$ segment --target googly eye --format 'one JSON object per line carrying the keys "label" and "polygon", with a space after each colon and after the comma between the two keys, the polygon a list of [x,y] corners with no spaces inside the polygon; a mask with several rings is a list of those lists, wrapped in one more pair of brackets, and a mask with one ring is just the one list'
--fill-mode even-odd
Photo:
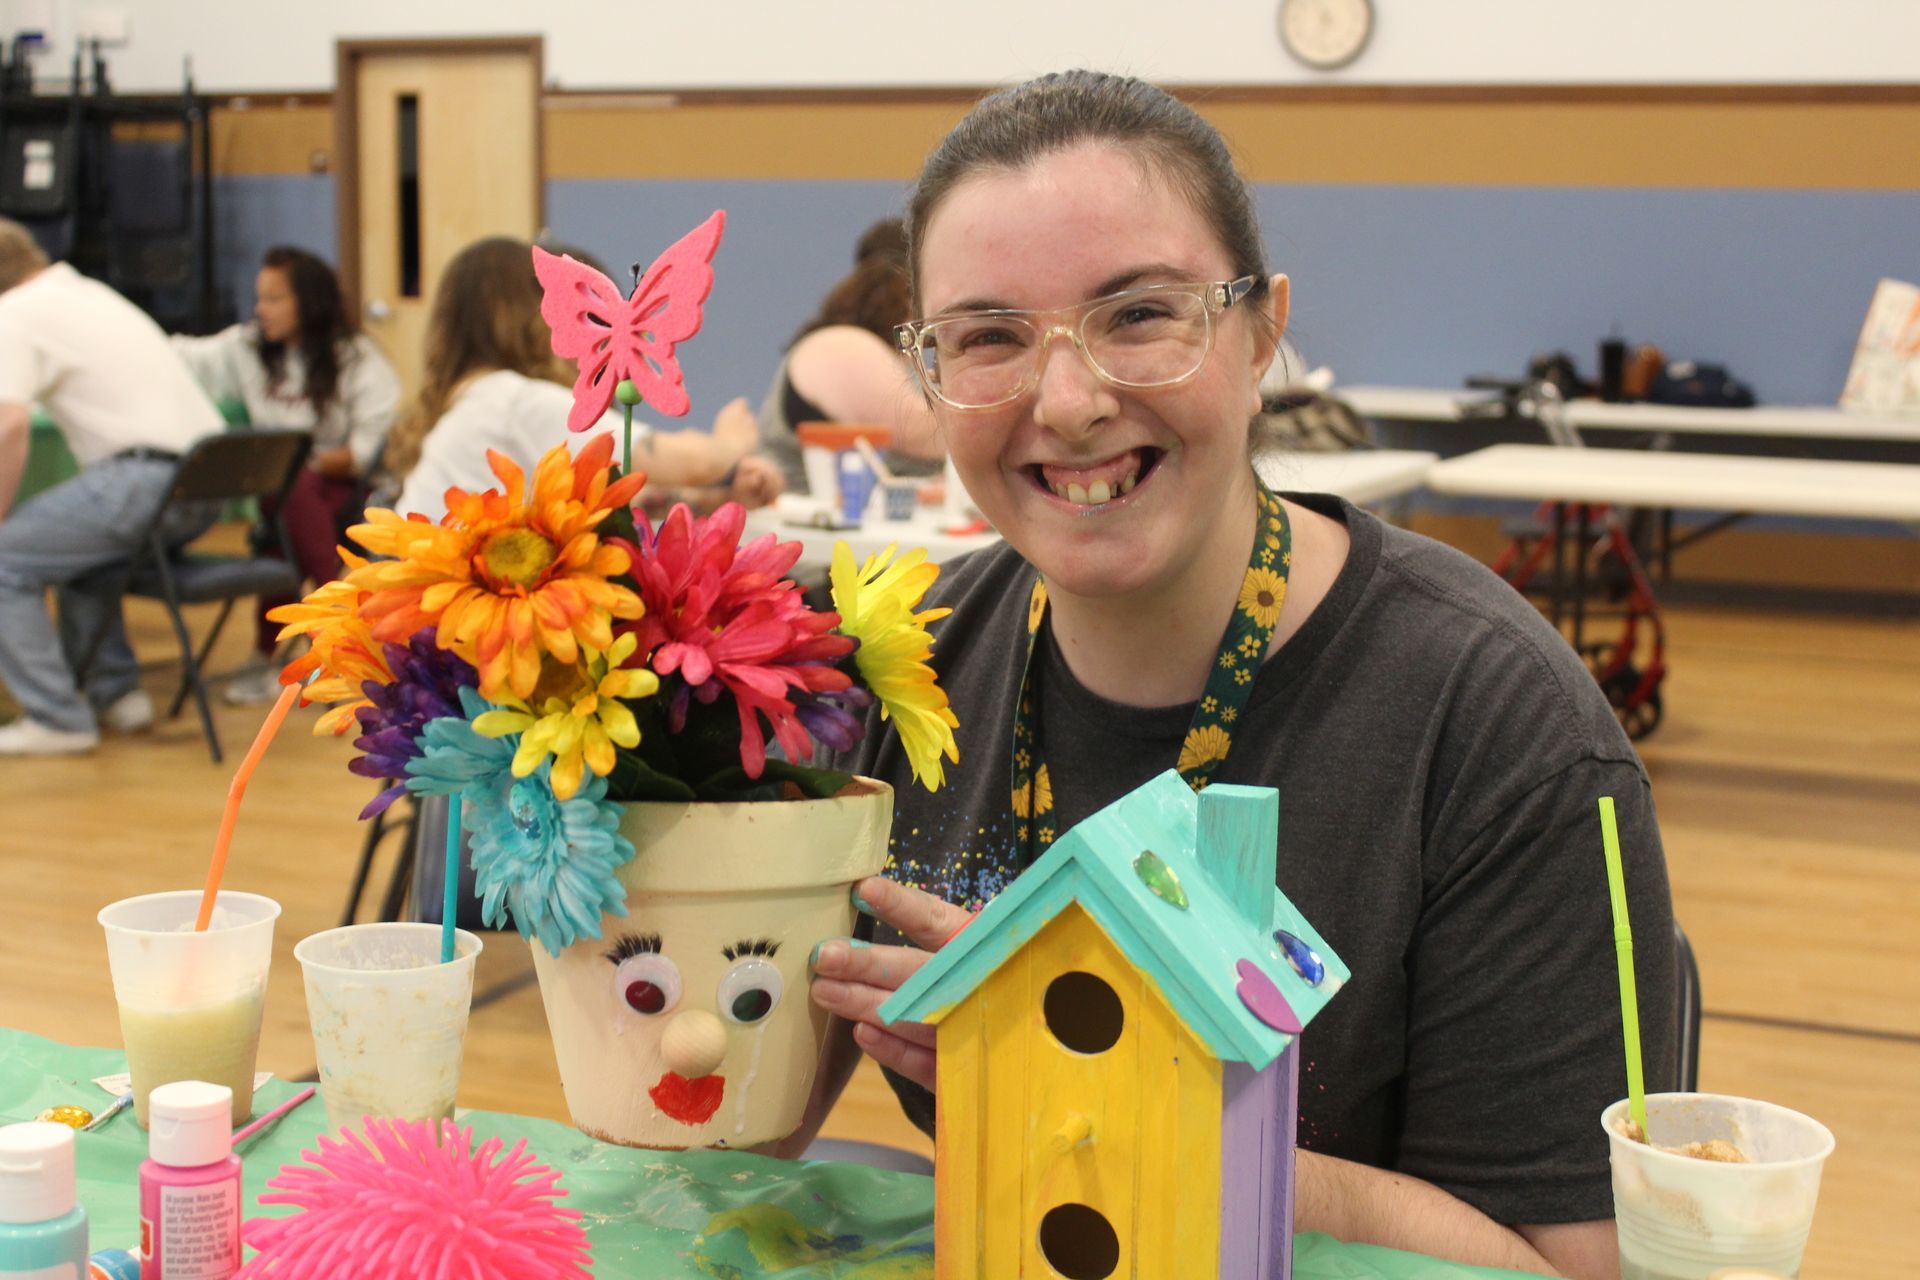
{"label": "googly eye", "polygon": [[682,982],[677,966],[663,954],[649,952],[633,955],[619,963],[614,976],[616,995],[637,1013],[648,1016],[666,1013],[676,1006],[682,993]]}
{"label": "googly eye", "polygon": [[727,1020],[740,1025],[754,1025],[764,1020],[777,1006],[784,992],[784,980],[778,968],[764,957],[753,956],[742,959],[733,965],[722,978],[717,989],[717,1002],[720,1012]]}

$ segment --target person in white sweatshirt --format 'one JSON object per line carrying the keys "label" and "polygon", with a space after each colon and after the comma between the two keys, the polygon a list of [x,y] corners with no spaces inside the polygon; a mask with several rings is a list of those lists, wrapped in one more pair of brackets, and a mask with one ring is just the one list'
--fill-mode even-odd
{"label": "person in white sweatshirt", "polygon": [[[206,337],[175,336],[175,348],[214,400],[242,402],[252,427],[307,429],[315,434],[313,453],[280,510],[302,577],[316,583],[331,580],[341,569],[336,549],[342,516],[364,493],[363,484],[378,462],[402,395],[398,377],[383,353],[357,328],[331,266],[304,250],[283,246],[267,250],[257,277],[254,320]],[[265,611],[287,601],[262,599],[256,632],[262,667],[229,683],[224,694],[231,703],[270,701],[278,692],[277,667],[271,662],[278,626],[265,621]]]}

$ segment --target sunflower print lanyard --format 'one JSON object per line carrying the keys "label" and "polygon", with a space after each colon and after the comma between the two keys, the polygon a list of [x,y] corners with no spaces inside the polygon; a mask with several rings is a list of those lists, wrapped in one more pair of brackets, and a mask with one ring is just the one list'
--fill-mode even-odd
{"label": "sunflower print lanyard", "polygon": [[[1250,559],[1232,615],[1180,751],[1176,770],[1195,792],[1206,787],[1230,750],[1233,734],[1273,636],[1286,593],[1291,562],[1291,529],[1281,501],[1256,479],[1259,522]],[[1014,722],[1012,788],[1013,830],[1030,866],[1056,839],[1051,781],[1040,741],[1038,674],[1034,657],[1048,602],[1044,580],[1036,577],[1031,590],[1027,620],[1026,657]]]}

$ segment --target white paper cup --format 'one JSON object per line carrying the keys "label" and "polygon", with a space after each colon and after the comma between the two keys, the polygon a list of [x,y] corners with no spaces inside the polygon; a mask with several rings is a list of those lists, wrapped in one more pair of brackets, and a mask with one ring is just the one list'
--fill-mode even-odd
{"label": "white paper cup", "polygon": [[1718,1139],[1732,1143],[1750,1158],[1748,1163],[1727,1163],[1688,1157],[1629,1140],[1620,1131],[1629,1104],[1624,1100],[1611,1105],[1601,1117],[1609,1142],[1622,1280],[1706,1280],[1725,1269],[1748,1266],[1797,1277],[1813,1218],[1823,1164],[1835,1145],[1830,1131],[1813,1119],[1771,1103],[1722,1095],[1677,1093],[1650,1095],[1645,1099],[1651,1140],[1666,1147]]}
{"label": "white paper cup", "polygon": [[455,960],[441,963],[441,927],[433,924],[375,923],[333,929],[305,938],[294,951],[302,965],[322,1094],[332,1130],[351,1126],[367,1115],[418,1120],[450,1118],[457,1093],[480,938],[456,929]]}
{"label": "white paper cup", "polygon": [[155,1085],[194,1079],[229,1087],[233,1095],[232,1118],[237,1126],[250,1117],[263,1006],[271,959],[274,922],[282,910],[274,900],[253,894],[219,891],[208,931],[194,931],[203,891],[189,890],[139,896],[110,904],[97,915],[104,932],[139,1125],[146,1126],[148,1094]]}
{"label": "white paper cup", "polygon": [[816,445],[802,445],[801,450],[802,465],[809,493],[837,511],[839,501],[838,458],[836,451],[828,447]]}

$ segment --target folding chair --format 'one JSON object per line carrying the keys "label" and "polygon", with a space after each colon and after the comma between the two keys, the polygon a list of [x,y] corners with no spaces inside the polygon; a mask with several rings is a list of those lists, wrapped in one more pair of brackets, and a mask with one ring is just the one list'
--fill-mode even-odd
{"label": "folding chair", "polygon": [[[304,464],[313,439],[309,431],[232,431],[204,437],[180,460],[167,498],[142,539],[142,549],[134,559],[95,576],[95,581],[117,582],[123,594],[163,601],[182,649],[183,676],[167,716],[177,718],[189,693],[194,696],[214,763],[224,759],[201,671],[237,601],[261,595],[294,595],[301,583],[284,527],[277,529],[283,557],[214,555],[166,545],[162,533],[168,511],[189,504],[224,503],[245,499],[283,498]],[[182,611],[183,605],[218,602],[223,606],[197,654]],[[92,637],[75,677],[82,680],[105,633]]]}

